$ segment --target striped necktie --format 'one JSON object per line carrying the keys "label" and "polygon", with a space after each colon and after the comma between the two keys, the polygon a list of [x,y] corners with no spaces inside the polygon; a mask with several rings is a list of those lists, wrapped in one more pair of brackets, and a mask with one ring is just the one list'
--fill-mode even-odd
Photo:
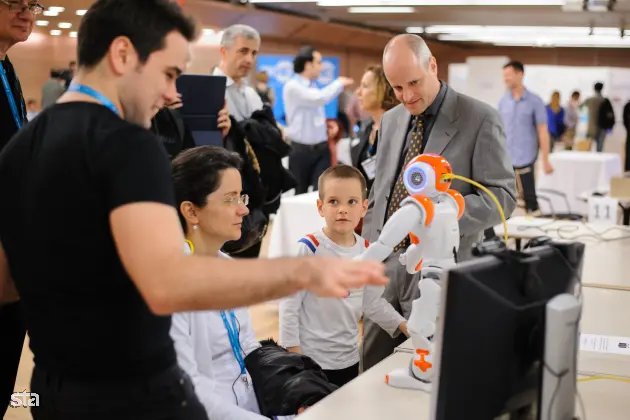
{"label": "striped necktie", "polygon": [[[409,145],[406,152],[401,170],[397,179],[390,199],[386,216],[386,222],[400,207],[400,203],[409,196],[408,192],[404,185],[403,179],[405,168],[410,161],[419,154],[423,143],[424,125],[424,115],[414,116],[413,120],[412,131],[409,140]],[[394,248],[393,253],[410,245],[408,235]]]}

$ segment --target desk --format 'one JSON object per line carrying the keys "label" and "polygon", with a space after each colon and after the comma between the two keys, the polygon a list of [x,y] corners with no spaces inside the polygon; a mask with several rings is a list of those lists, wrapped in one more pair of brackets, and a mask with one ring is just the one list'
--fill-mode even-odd
{"label": "desk", "polygon": [[[390,356],[349,383],[307,410],[302,415],[296,416],[300,420],[328,420],[355,419],[368,420],[401,419],[430,420],[431,395],[422,391],[398,389],[386,385],[384,379],[386,374],[394,369],[408,367],[410,354],[403,352],[398,352]],[[630,392],[630,384],[617,381],[597,380],[577,384],[585,406],[587,420],[605,419],[610,420],[627,420],[630,409],[630,401],[627,397]],[[576,400],[577,412],[583,420],[579,404]]]}
{"label": "desk", "polygon": [[[384,382],[385,375],[394,369],[407,367],[414,349],[409,338],[396,349],[395,353],[299,416],[299,420],[359,419],[363,420],[406,419],[429,420],[431,396],[423,392],[397,389],[387,386]],[[584,305],[581,326],[582,333],[630,337],[630,308],[627,303],[630,298],[630,292],[593,288],[583,288]],[[630,410],[630,383],[602,379],[578,383],[578,388],[587,413],[584,418],[578,399],[576,414],[583,420],[628,420]],[[583,276],[584,281],[629,284],[630,264],[630,238],[622,241],[591,243],[586,246]],[[630,356],[581,351],[578,360],[578,368],[580,372],[626,376],[630,376]],[[514,218],[508,224],[508,233],[527,239],[542,235],[535,229],[518,230],[519,218]],[[550,222],[556,227],[584,225],[578,222]],[[541,224],[528,218],[520,223]],[[542,219],[550,227],[549,220]],[[626,231],[622,230],[617,235],[622,235]],[[502,226],[497,228],[502,234]]]}
{"label": "desk", "polygon": [[376,419],[380,420],[389,419],[402,419],[429,420],[430,394],[413,390],[398,389],[388,386],[385,382],[385,375],[391,371],[409,365],[409,354],[403,353],[395,353],[390,356],[326,398],[307,410],[297,418],[301,420],[349,420],[356,419],[365,420]]}
{"label": "desk", "polygon": [[[603,185],[610,185],[610,179],[623,174],[620,154],[610,153],[598,153],[571,151],[560,151],[550,154],[550,162],[554,168],[554,172],[550,175],[540,174],[537,183],[537,189],[549,189],[566,193],[571,212],[586,215],[588,211],[588,206],[577,198],[586,191],[592,191]],[[563,212],[567,211],[563,198],[541,193],[539,194],[549,198],[555,212]],[[539,204],[546,214],[550,211],[547,201],[541,200]]]}
{"label": "desk", "polygon": [[[583,270],[583,283],[598,287],[630,288],[630,257],[630,228],[623,226],[617,226],[612,229],[575,221],[563,221],[519,216],[508,220],[508,236],[518,240],[527,240],[542,236],[572,240],[572,238],[585,243],[586,247]],[[626,238],[613,241],[599,241],[593,236],[595,232],[604,232],[606,238]],[[503,237],[503,225],[495,226],[495,232],[499,237]]]}
{"label": "desk", "polygon": [[[593,288],[583,288],[583,295],[584,305],[580,328],[582,333],[610,336],[630,337],[630,324],[628,320],[629,309],[627,303],[630,298],[630,292]],[[579,351],[578,368],[580,372],[630,377],[630,356],[616,354],[585,351]],[[395,353],[406,354],[408,359],[413,355],[414,349],[411,338],[407,340],[395,349]],[[628,392],[630,395],[630,384],[628,384]]]}
{"label": "desk", "polygon": [[[625,337],[630,337],[630,323],[628,322],[630,311],[628,304],[630,300],[630,292],[595,288],[583,288],[583,312],[581,322],[581,333]],[[585,372],[630,377],[630,356],[617,354],[580,351],[578,367],[580,372]],[[630,384],[628,384],[627,395],[630,395]],[[591,281],[590,277],[585,278]]]}
{"label": "desk", "polygon": [[273,222],[269,244],[268,257],[273,258],[279,257],[294,256],[297,250],[297,241],[306,234],[314,232],[324,227],[324,219],[319,214],[317,210],[316,201],[318,198],[318,192],[312,192],[295,196],[283,197],[279,208]]}

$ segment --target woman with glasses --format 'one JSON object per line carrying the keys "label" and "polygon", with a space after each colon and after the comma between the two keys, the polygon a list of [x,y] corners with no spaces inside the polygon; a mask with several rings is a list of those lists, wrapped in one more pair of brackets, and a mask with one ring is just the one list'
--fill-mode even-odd
{"label": "woman with glasses", "polygon": [[[197,396],[205,408],[209,417],[214,420],[262,420],[266,418],[261,416],[251,378],[245,369],[244,360],[249,353],[260,347],[252,329],[249,311],[245,307],[228,311],[204,311],[175,314],[172,318],[171,335],[174,341],[179,365],[192,377]],[[229,258],[219,251],[225,242],[240,239],[243,217],[247,215],[248,196],[242,194],[242,183],[239,171],[241,159],[237,154],[215,146],[202,146],[183,151],[172,162],[174,184],[180,219],[186,235],[186,251],[194,254],[211,255]]]}

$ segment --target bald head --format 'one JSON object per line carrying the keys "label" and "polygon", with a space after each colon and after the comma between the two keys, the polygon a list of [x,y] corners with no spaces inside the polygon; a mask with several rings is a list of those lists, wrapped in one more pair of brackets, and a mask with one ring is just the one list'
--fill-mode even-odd
{"label": "bald head", "polygon": [[413,115],[418,115],[424,112],[429,105],[434,101],[440,89],[440,82],[437,76],[437,63],[425,41],[419,36],[411,34],[404,34],[393,37],[385,47],[383,55],[383,69],[386,77],[393,89],[397,98],[407,109]]}
{"label": "bald head", "polygon": [[384,48],[383,57],[383,62],[391,60],[397,61],[396,58],[402,54],[405,55],[411,52],[418,61],[425,69],[429,67],[432,56],[432,54],[427,44],[420,36],[413,34],[401,34],[392,38]]}

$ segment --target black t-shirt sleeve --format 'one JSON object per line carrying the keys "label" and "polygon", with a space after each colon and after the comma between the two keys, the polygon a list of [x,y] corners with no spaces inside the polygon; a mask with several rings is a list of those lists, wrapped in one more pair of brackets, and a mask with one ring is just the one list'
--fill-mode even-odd
{"label": "black t-shirt sleeve", "polygon": [[109,211],[123,205],[138,202],[154,202],[175,206],[175,200],[172,181],[170,161],[160,142],[151,132],[140,127],[131,127],[116,132],[108,137],[95,149],[92,157],[95,170],[103,186]]}

